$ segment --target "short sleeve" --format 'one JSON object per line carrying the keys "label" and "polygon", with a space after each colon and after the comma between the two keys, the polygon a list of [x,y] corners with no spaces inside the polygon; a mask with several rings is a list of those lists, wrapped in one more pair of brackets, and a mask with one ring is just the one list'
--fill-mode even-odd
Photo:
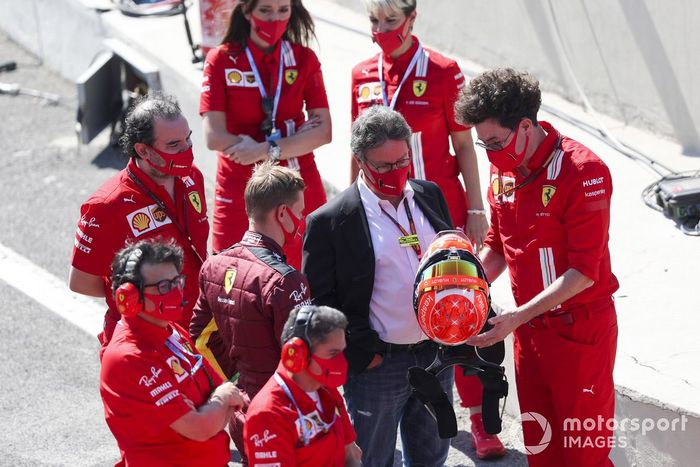
{"label": "short sleeve", "polygon": [[201,89],[199,113],[202,115],[209,111],[226,111],[226,78],[225,80],[227,52],[220,47],[211,50],[208,54],[203,67],[203,76]]}
{"label": "short sleeve", "polygon": [[566,233],[566,247],[568,266],[578,271],[593,281],[597,281],[599,273],[599,264],[607,244],[609,236],[608,232],[610,220],[610,205],[612,190],[612,183],[609,170],[601,160],[586,162],[579,167],[576,181],[572,186],[567,205],[564,212],[564,226]]}
{"label": "short sleeve", "polygon": [[306,109],[328,108],[329,107],[320,63],[315,53],[307,48],[306,53],[304,67],[308,73],[308,77],[305,82],[305,86],[303,94]]}
{"label": "short sleeve", "polygon": [[117,251],[124,247],[125,237],[119,235],[120,230],[114,225],[114,215],[108,212],[108,206],[98,202],[87,202],[81,206],[80,215],[75,233],[74,246],[71,265],[78,270],[98,276],[111,276],[111,265]]}
{"label": "short sleeve", "polygon": [[244,446],[251,467],[277,465],[283,467],[290,467],[296,465],[295,456],[295,447],[297,440],[294,425],[280,414],[272,409],[261,411],[256,410],[251,407],[248,412],[244,426]]}
{"label": "short sleeve", "polygon": [[464,126],[457,122],[454,107],[460,91],[465,85],[465,78],[457,63],[452,60],[443,71],[444,75],[443,85],[443,90],[444,94],[443,99],[444,110],[447,123],[450,132],[468,131],[470,127]]}
{"label": "short sleeve", "polygon": [[[101,390],[108,418],[120,419],[144,433],[154,436],[169,428],[171,424],[192,410],[185,401],[184,395],[180,393],[175,377],[164,361],[155,354],[145,353],[137,355],[117,355],[106,352],[103,359]],[[153,359],[147,356],[153,354]]]}
{"label": "short sleeve", "polygon": [[341,419],[343,426],[344,437],[344,441],[345,445],[349,444],[355,441],[357,437],[354,428],[350,419],[342,397],[338,394],[339,403],[340,405]]}

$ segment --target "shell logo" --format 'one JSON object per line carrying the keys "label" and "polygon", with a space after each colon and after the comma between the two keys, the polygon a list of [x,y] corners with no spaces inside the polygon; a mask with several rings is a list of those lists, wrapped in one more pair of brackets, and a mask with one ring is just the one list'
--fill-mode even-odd
{"label": "shell logo", "polygon": [[238,83],[242,80],[242,76],[240,72],[236,71],[233,71],[229,73],[227,77],[230,82],[234,83]]}
{"label": "shell logo", "polygon": [[360,90],[360,98],[363,99],[368,99],[370,95],[370,91],[369,87],[365,86],[362,86]]}
{"label": "shell logo", "polygon": [[494,178],[494,179],[492,182],[492,191],[494,195],[496,195],[500,194],[500,185],[499,180],[498,178]]}
{"label": "shell logo", "polygon": [[137,230],[138,232],[142,232],[146,230],[150,227],[151,220],[149,216],[143,213],[137,213],[132,219],[132,224],[133,228]]}

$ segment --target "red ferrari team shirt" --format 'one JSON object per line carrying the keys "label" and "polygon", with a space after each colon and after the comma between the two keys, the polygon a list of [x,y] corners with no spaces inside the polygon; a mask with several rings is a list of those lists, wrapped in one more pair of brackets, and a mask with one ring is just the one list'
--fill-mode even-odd
{"label": "red ferrari team shirt", "polygon": [[[205,63],[199,110],[201,114],[211,111],[225,112],[227,131],[232,134],[246,134],[258,141],[265,141],[260,125],[266,117],[262,109],[262,97],[252,68],[246,56],[245,49],[238,44],[223,44],[209,53]],[[277,86],[280,57],[283,62],[282,84],[275,125],[283,137],[292,135],[305,121],[304,109],[329,108],[319,60],[311,49],[301,45],[282,40],[271,53],[266,54],[250,40],[248,44],[269,98],[274,98]],[[242,166],[221,155],[217,171],[217,185],[225,188],[235,182],[247,181],[251,174],[253,166]],[[283,164],[301,171],[303,177],[305,168],[313,164],[313,153],[301,157],[279,161]]]}
{"label": "red ferrari team shirt", "polygon": [[[105,342],[109,339],[115,323],[121,318],[112,298],[111,283],[111,266],[116,253],[124,247],[126,243],[155,238],[166,240],[173,239],[184,250],[183,274],[187,276],[185,291],[187,303],[183,317],[179,324],[187,328],[198,296],[198,274],[205,255],[209,229],[202,173],[194,166],[188,176],[175,178],[174,201],[164,188],[156,183],[130,160],[126,168],[108,180],[82,205],[74,242],[72,266],[84,272],[104,277],[106,301],[109,307],[105,323]],[[161,202],[161,206],[149,195],[149,191]],[[138,181],[131,178],[130,172]]]}
{"label": "red ferrari team shirt", "polygon": [[[454,105],[459,91],[464,85],[465,79],[456,62],[432,50],[423,48],[419,55],[413,70],[409,73],[400,90],[394,109],[402,114],[413,131],[411,146],[413,161],[412,178],[436,181],[442,188],[441,181],[456,180],[460,172],[456,158],[450,151],[449,140],[449,133],[469,130],[455,121]],[[378,54],[371,58],[356,65],[352,70],[351,99],[352,120],[372,105],[383,105],[381,84],[379,79]],[[418,40],[414,35],[412,48],[396,59],[384,55],[382,64],[388,102],[390,103],[420,45]]]}
{"label": "red ferrari team shirt", "polygon": [[488,197],[491,210],[491,226],[485,241],[486,246],[505,257],[510,274],[513,294],[518,305],[525,304],[571,267],[594,281],[593,285],[562,304],[564,310],[603,299],[607,299],[618,289],[618,281],[612,272],[608,246],[612,182],[608,167],[592,152],[580,143],[561,135],[548,122],[539,122],[547,134],[528,164],[529,170],[534,171],[546,164],[538,176],[522,188],[507,192],[527,179],[517,173],[509,172],[500,173],[492,164]]}
{"label": "red ferrari team shirt", "polygon": [[215,387],[222,383],[221,379],[203,358],[193,350],[194,346],[184,329],[176,325],[166,328],[160,328],[138,317],[123,318],[116,328],[114,334],[103,355],[100,376],[100,390],[104,407],[106,421],[118,444],[123,459],[116,465],[141,466],[226,466],[230,460],[229,437],[223,430],[207,441],[199,442],[184,437],[173,430],[170,425],[192,410],[191,403],[197,408],[204,404]]}
{"label": "red ferrari team shirt", "polygon": [[[290,399],[273,376],[255,397],[248,408],[244,430],[245,449],[251,467],[278,466],[341,467],[345,465],[345,446],[355,441],[356,436],[342,398],[337,390],[321,387],[318,391],[321,407],[289,378],[282,374],[284,371],[280,365],[275,375],[282,379],[290,391],[303,416],[302,420]],[[304,445],[302,423],[305,425],[309,443]]]}

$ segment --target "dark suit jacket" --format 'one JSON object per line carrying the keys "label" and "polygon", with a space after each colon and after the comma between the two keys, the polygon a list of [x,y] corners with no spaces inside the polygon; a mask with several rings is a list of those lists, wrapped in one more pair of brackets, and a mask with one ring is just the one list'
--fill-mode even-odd
{"label": "dark suit jacket", "polygon": [[[313,304],[331,306],[343,312],[348,319],[346,357],[352,372],[359,373],[369,365],[375,353],[383,353],[384,347],[377,334],[370,326],[369,307],[374,284],[375,258],[368,223],[356,181],[355,183],[308,216],[303,248],[303,273],[308,277]],[[453,228],[447,205],[442,193],[436,184],[427,181],[409,180],[414,190],[414,200],[436,232]]]}

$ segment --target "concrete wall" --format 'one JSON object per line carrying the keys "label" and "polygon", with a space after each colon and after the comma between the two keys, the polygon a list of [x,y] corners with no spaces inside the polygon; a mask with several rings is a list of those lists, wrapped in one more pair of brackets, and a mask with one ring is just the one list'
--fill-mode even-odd
{"label": "concrete wall", "polygon": [[80,0],[0,0],[0,30],[4,31],[16,42],[33,53],[52,68],[68,79],[75,80],[82,72],[86,70],[98,52],[105,48],[101,41],[105,35],[104,28],[98,12],[88,9]]}
{"label": "concrete wall", "polygon": [[[678,141],[687,153],[700,155],[700,88],[696,80],[700,70],[696,49],[700,44],[700,2],[693,0],[581,0],[563,2],[552,0],[419,0],[415,33],[426,43],[454,56],[466,58],[486,68],[509,66],[528,70],[539,78],[545,90],[560,94],[575,102],[581,102],[562,58],[562,48],[557,45],[555,23],[559,29],[574,73],[595,109],[627,124],[660,133]],[[333,0],[361,12],[365,12],[361,0]]]}

